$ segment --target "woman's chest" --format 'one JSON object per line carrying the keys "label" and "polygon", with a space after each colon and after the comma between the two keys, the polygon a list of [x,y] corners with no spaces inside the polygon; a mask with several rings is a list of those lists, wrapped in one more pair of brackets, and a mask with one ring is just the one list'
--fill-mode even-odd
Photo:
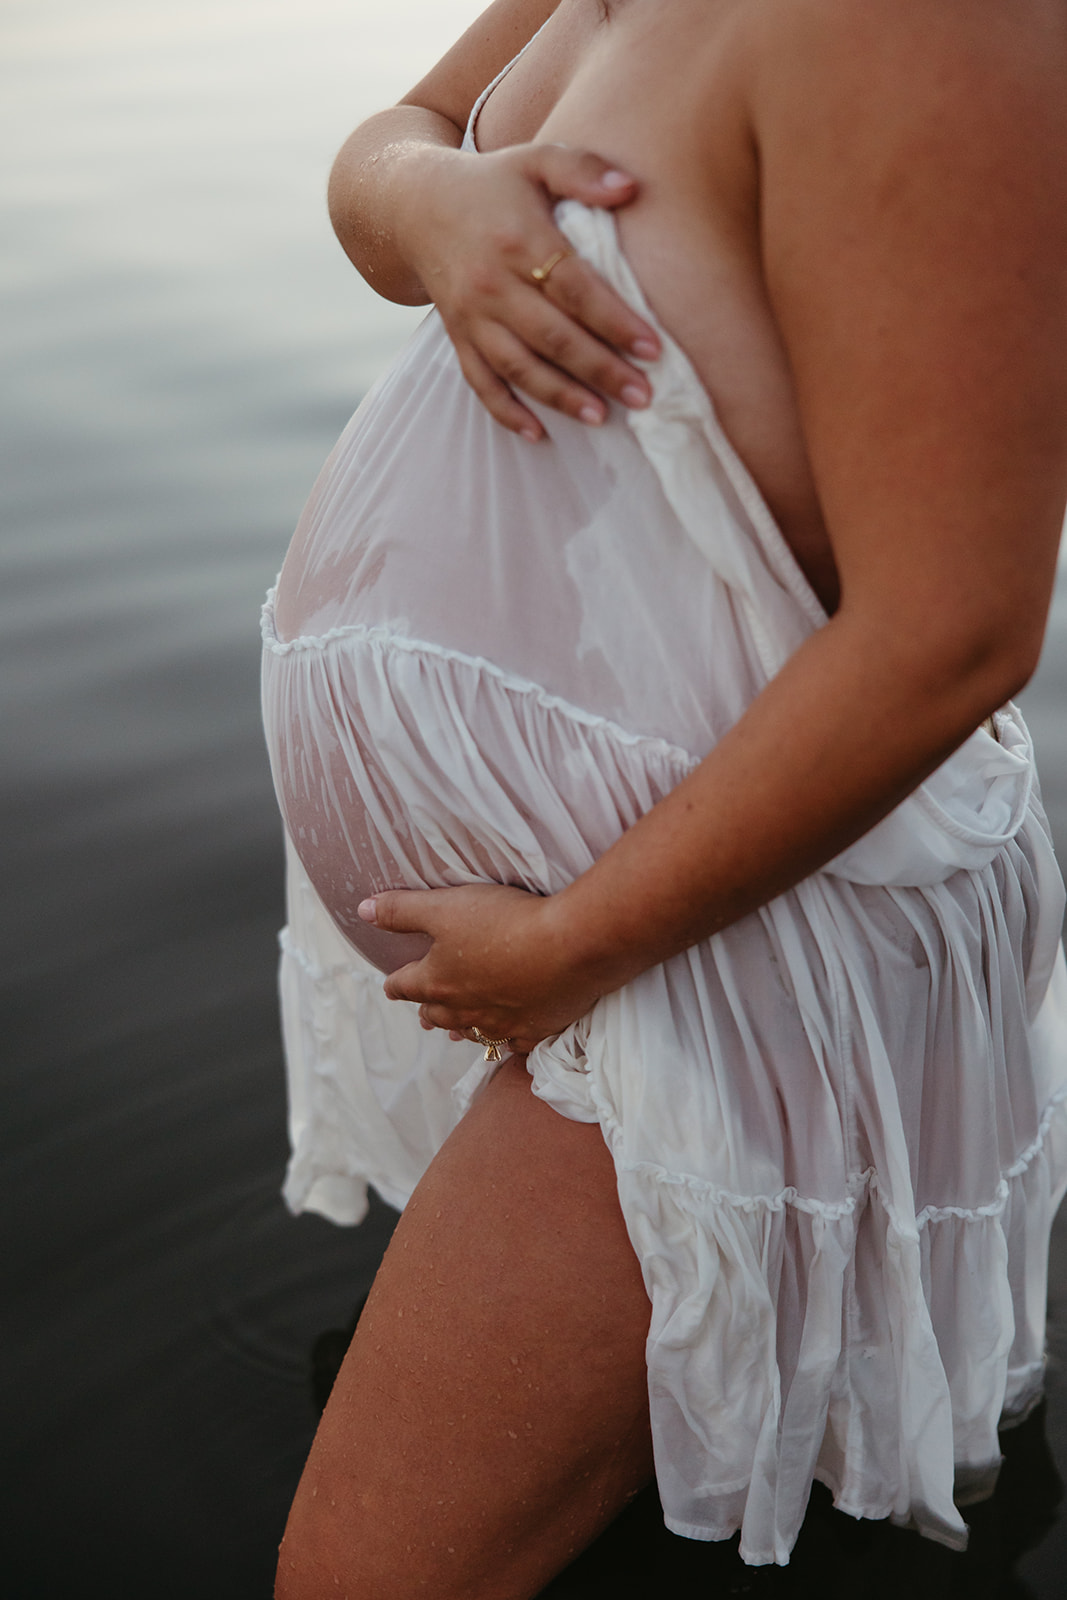
{"label": "woman's chest", "polygon": [[759,172],[746,94],[750,44],[745,32],[750,9],[738,0],[615,0],[606,13],[599,0],[566,0],[489,98],[478,121],[477,142],[481,151],[530,140],[557,142],[592,150],[631,173],[642,183],[638,200],[617,215],[622,246],[656,315],[685,349],[715,404],[725,430],[758,484],[803,568],[830,609],[835,599],[833,563],[809,465],[788,360],[761,273]]}

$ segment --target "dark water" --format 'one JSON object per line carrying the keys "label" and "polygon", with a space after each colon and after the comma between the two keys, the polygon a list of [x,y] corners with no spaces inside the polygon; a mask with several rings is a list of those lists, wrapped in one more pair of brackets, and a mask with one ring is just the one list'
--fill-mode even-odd
{"label": "dark water", "polygon": [[[258,728],[256,611],[314,473],[362,389],[412,323],[377,306],[355,282],[327,233],[320,200],[329,155],[351,123],[410,83],[477,6],[405,3],[383,18],[337,0],[189,3],[8,0],[0,19],[1,285],[6,382],[0,401],[0,595],[2,986],[3,1463],[0,1594],[13,1600],[109,1595],[115,1600],[256,1600],[269,1594],[275,1544],[314,1425],[307,1361],[316,1334],[345,1322],[371,1277],[391,1220],[383,1208],[354,1233],[287,1216],[276,1195],[285,1157],[283,1085],[274,1002],[275,931],[282,917],[279,832]],[[815,1506],[792,1575],[738,1575],[725,1554],[662,1538],[647,1500],[553,1594],[738,1593],[1062,1596],[1067,1588],[1066,1525],[1047,1526],[1054,1487],[1034,1426],[1012,1448],[1001,1503],[985,1512],[966,1565],[882,1529],[857,1529]],[[1067,849],[1067,589],[1062,586],[1045,664],[1028,697],[1057,835]],[[1061,1232],[1054,1264],[1048,1428],[1056,1458],[1067,1465],[1067,1240]]]}

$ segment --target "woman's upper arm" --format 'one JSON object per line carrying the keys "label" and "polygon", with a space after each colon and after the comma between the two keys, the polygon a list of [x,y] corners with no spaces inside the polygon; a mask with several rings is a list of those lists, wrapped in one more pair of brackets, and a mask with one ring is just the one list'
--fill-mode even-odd
{"label": "woman's upper arm", "polygon": [[479,94],[522,48],[559,6],[561,0],[497,0],[477,19],[441,59],[399,103],[416,106],[441,114],[462,129]]}
{"label": "woman's upper arm", "polygon": [[1054,572],[1067,475],[1067,12],[1038,0],[1006,7],[979,0],[901,5],[898,0],[794,0],[766,9],[752,75],[753,130],[760,154],[763,261],[769,292],[791,363],[806,442],[842,580],[842,602],[921,631],[927,622],[961,651],[997,633],[1024,660],[1039,647]]}

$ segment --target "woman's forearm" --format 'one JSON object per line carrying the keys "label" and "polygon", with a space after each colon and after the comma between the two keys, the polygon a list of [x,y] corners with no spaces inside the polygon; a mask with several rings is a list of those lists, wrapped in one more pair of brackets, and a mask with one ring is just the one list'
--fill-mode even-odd
{"label": "woman's forearm", "polygon": [[434,942],[423,960],[394,972],[384,984],[388,997],[418,1002],[423,1026],[463,1030],[476,1026],[523,1052],[560,1031],[603,996],[747,915],[815,872],[881,820],[1027,679],[1037,661],[1041,628],[954,629],[944,607],[905,614],[840,612],[794,654],[705,760],[568,887],[544,899],[517,889],[476,885],[446,890],[385,892],[360,906],[360,915],[387,931],[428,933]]}
{"label": "woman's forearm", "polygon": [[412,250],[425,200],[431,194],[441,157],[446,162],[458,152],[470,107],[479,92],[533,35],[554,9],[559,0],[495,0],[401,103],[366,120],[350,136],[336,158],[329,184],[330,217],[340,242],[356,268],[378,293],[401,304],[425,304],[435,296],[422,285]]}
{"label": "woman's forearm", "polygon": [[400,304],[426,304],[430,298],[415,269],[408,219],[419,210],[419,195],[441,160],[457,154],[463,131],[440,112],[402,104],[378,114],[356,128],[339,152],[330,175],[328,196],[331,223],[349,259],[370,285],[384,297]]}
{"label": "woman's forearm", "polygon": [[604,993],[756,909],[816,870],[870,829],[951,753],[986,715],[1022,686],[1037,657],[1018,650],[945,648],[916,655],[887,634],[880,639],[846,616],[838,616],[798,651],[700,767],[631,829],[576,882],[546,903],[548,942],[559,947],[561,964],[585,974],[590,987]]}

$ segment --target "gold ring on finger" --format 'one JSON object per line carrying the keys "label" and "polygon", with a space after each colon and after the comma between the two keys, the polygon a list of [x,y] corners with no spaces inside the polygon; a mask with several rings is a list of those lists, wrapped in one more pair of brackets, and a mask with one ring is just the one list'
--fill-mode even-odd
{"label": "gold ring on finger", "polygon": [[489,1062],[498,1062],[502,1059],[501,1048],[510,1045],[511,1041],[510,1037],[492,1038],[486,1035],[477,1026],[472,1026],[470,1030],[479,1044],[485,1047],[484,1061]]}
{"label": "gold ring on finger", "polygon": [[543,288],[551,273],[560,262],[575,253],[570,247],[564,247],[556,251],[541,265],[530,270],[529,276],[537,286]]}

